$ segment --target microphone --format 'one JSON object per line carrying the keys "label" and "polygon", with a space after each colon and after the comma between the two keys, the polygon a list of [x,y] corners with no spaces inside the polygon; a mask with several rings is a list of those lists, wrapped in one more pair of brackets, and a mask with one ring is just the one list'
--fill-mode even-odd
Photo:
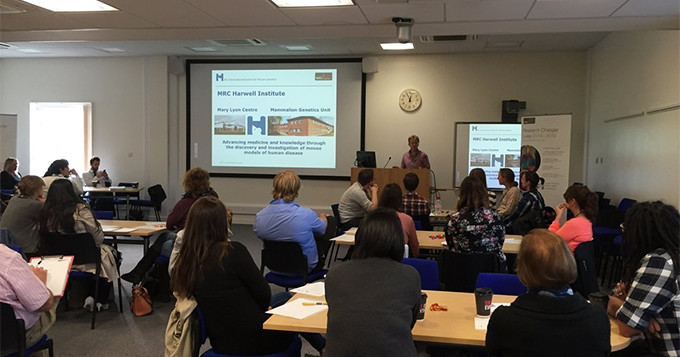
{"label": "microphone", "polygon": [[385,164],[383,168],[387,168],[386,167],[389,163],[391,160],[391,156],[390,156]]}

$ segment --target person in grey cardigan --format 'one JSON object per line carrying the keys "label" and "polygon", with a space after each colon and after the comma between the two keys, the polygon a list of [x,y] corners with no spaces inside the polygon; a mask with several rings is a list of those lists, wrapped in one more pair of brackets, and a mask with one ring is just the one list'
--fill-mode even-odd
{"label": "person in grey cardigan", "polygon": [[19,193],[11,198],[7,207],[0,220],[0,228],[8,229],[16,241],[17,245],[21,246],[23,253],[30,255],[37,254],[39,247],[40,236],[39,231],[39,219],[41,210],[45,199],[43,195],[45,183],[40,177],[28,175],[23,177],[17,186]]}
{"label": "person in grey cardigan", "polygon": [[324,355],[328,357],[343,356],[416,356],[417,352],[413,342],[411,330],[415,323],[420,306],[420,276],[414,268],[401,263],[404,252],[403,234],[399,218],[393,209],[379,208],[368,214],[358,229],[355,236],[355,249],[351,260],[333,266],[326,278],[325,289],[328,306],[327,343]]}

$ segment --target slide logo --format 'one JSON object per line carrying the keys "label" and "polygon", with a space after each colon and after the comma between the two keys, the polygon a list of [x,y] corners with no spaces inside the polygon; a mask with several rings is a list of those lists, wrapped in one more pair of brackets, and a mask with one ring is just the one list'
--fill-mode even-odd
{"label": "slide logo", "polygon": [[253,135],[255,131],[258,135],[267,135],[266,120],[265,116],[260,116],[260,120],[254,120],[252,116],[247,116],[247,135]]}

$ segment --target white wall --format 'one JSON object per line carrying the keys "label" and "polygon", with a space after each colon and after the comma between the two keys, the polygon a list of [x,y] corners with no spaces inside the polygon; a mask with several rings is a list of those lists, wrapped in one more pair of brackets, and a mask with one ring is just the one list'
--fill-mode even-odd
{"label": "white wall", "polygon": [[[416,133],[421,139],[421,149],[428,153],[439,187],[453,187],[453,155],[455,122],[500,121],[502,99],[519,99],[527,102],[526,114],[573,113],[570,181],[583,181],[583,159],[586,76],[586,54],[582,52],[563,53],[483,54],[451,55],[400,55],[379,57],[379,73],[367,75],[366,149],[376,151],[379,167],[392,157],[391,165],[399,163],[402,154],[407,150],[407,137]],[[222,199],[239,213],[253,214],[266,205],[270,199],[271,179],[212,178],[212,183]],[[329,205],[338,201],[349,182],[306,181],[303,185],[298,202],[317,210],[331,211]],[[398,93],[407,88],[417,88],[423,96],[423,105],[414,113],[405,113],[397,106]],[[443,207],[453,209],[457,200],[453,191],[442,192]],[[180,162],[184,162],[186,152],[182,142]],[[237,221],[249,221],[252,217],[237,217]],[[180,137],[186,132],[182,127]],[[182,163],[179,174],[185,168]]]}
{"label": "white wall", "polygon": [[613,33],[593,48],[590,55],[590,97],[588,154],[587,159],[587,180],[591,188],[602,191],[616,204],[625,196],[639,201],[660,199],[677,207],[680,203],[680,109],[653,115],[648,115],[605,123],[605,120],[626,116],[680,103],[680,31],[664,31]]}
{"label": "white wall", "polygon": [[[79,58],[57,59],[3,59],[0,63],[0,112],[18,114],[18,146],[17,155],[22,164],[22,174],[28,174],[29,160],[29,102],[92,102],[93,110],[92,124],[93,154],[101,157],[103,166],[111,175],[114,181],[138,181],[147,187],[158,182],[167,188],[168,176],[168,88],[167,61],[165,57],[138,57],[134,58]],[[63,145],[69,145],[68,138],[64,138]],[[42,177],[43,171],[31,173]],[[86,168],[73,167],[80,171]]]}

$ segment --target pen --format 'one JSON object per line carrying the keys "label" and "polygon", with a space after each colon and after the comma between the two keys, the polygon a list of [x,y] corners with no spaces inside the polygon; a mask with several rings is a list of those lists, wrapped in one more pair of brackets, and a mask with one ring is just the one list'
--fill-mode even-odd
{"label": "pen", "polygon": [[302,305],[305,306],[310,306],[323,305],[327,305],[327,303],[323,302],[303,302]]}

